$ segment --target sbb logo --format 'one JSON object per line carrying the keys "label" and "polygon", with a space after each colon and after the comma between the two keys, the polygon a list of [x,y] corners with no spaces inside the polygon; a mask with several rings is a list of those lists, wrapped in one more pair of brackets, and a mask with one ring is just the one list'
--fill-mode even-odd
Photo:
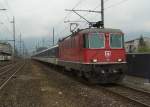
{"label": "sbb logo", "polygon": [[111,57],[111,51],[105,51],[105,57],[107,58]]}

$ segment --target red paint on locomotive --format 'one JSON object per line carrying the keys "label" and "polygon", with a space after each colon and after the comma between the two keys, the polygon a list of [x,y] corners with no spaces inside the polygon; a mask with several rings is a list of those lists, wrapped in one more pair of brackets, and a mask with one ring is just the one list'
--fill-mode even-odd
{"label": "red paint on locomotive", "polygon": [[[80,32],[66,38],[60,42],[59,43],[59,59],[65,61],[77,62],[82,63],[89,63],[106,64],[111,64],[115,63],[126,62],[125,51],[124,47],[123,34],[122,32],[113,32],[115,33],[107,32],[95,32],[97,33],[90,32],[86,33]],[[100,48],[95,48],[87,47],[83,46],[86,45],[85,42],[84,36],[86,35],[88,38],[88,39],[93,36],[96,36],[92,34],[96,34],[101,37],[102,35],[104,42],[104,46]],[[110,41],[111,43],[111,34],[114,34],[115,37],[120,36],[122,40],[120,41],[122,46],[118,48],[111,48]],[[95,63],[94,61],[95,59]]]}

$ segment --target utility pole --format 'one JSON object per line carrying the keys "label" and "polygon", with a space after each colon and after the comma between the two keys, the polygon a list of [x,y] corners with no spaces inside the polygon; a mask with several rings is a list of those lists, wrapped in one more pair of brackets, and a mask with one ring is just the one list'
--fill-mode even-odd
{"label": "utility pole", "polygon": [[20,57],[22,54],[22,45],[21,47],[22,43],[21,32],[20,34],[20,42],[19,40],[20,46]]}
{"label": "utility pole", "polygon": [[53,47],[54,45],[54,35],[55,37],[54,26],[53,28]]}
{"label": "utility pole", "polygon": [[101,0],[101,16],[102,24],[102,28],[104,28],[104,0]]}
{"label": "utility pole", "polygon": [[46,39],[42,38],[42,47],[46,46],[45,45],[45,40]]}
{"label": "utility pole", "polygon": [[40,48],[40,43],[38,39],[38,43],[37,46],[38,48],[36,49]]}
{"label": "utility pole", "polygon": [[[101,11],[85,10],[77,10],[71,9],[73,10],[66,9],[66,11],[71,11],[78,15],[79,17],[80,15],[80,18],[84,19],[89,25],[89,27],[95,27],[100,28],[104,28],[104,0],[101,0]],[[78,13],[78,11],[87,12],[101,13],[101,21],[99,21],[95,23],[91,22],[88,20],[83,16]]]}
{"label": "utility pole", "polygon": [[15,27],[15,17],[13,15],[13,21],[10,22],[13,24],[13,35],[14,47],[14,52],[13,57],[15,61],[15,48],[16,50],[15,43],[15,34],[16,36]]}
{"label": "utility pole", "polygon": [[23,51],[22,53],[24,58],[25,58],[25,45],[24,41],[22,41],[22,45]]}

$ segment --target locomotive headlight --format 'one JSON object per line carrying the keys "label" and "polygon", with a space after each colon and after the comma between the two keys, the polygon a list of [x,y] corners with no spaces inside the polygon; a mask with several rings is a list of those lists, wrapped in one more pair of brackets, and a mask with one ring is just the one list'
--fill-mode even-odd
{"label": "locomotive headlight", "polygon": [[118,59],[118,62],[122,62],[123,60],[122,59]]}
{"label": "locomotive headlight", "polygon": [[113,72],[115,73],[119,72],[118,71],[114,69]]}
{"label": "locomotive headlight", "polygon": [[100,72],[103,74],[105,74],[105,71],[103,70]]}
{"label": "locomotive headlight", "polygon": [[99,60],[96,59],[91,60],[95,63]]}

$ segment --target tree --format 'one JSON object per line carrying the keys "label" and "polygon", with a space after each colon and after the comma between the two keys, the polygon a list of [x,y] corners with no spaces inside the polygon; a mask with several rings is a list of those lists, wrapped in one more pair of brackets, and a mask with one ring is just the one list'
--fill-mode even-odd
{"label": "tree", "polygon": [[143,36],[141,36],[139,40],[138,51],[139,52],[150,52],[150,48],[149,48],[144,40]]}

